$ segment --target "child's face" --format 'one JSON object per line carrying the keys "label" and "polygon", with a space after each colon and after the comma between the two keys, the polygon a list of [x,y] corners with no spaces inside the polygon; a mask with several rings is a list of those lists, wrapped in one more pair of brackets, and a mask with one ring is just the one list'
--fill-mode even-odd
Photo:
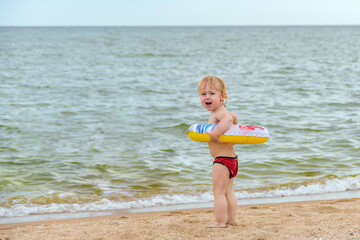
{"label": "child's face", "polygon": [[224,94],[221,94],[221,92],[215,88],[214,87],[210,87],[209,84],[206,84],[206,85],[202,87],[199,94],[200,94],[200,99],[203,106],[209,111],[214,111],[216,110],[222,105],[225,98]]}

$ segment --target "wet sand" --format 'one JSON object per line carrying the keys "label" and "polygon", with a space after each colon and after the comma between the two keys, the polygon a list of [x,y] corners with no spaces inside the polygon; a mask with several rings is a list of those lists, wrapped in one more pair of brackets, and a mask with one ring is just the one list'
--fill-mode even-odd
{"label": "wet sand", "polygon": [[37,239],[122,239],[252,239],[360,239],[360,199],[340,199],[336,200],[328,200],[301,202],[239,206],[237,213],[238,226],[229,226],[223,229],[209,229],[205,227],[214,220],[213,208],[160,212],[129,214],[62,220],[56,220],[37,222],[6,224],[0,225],[0,240]]}

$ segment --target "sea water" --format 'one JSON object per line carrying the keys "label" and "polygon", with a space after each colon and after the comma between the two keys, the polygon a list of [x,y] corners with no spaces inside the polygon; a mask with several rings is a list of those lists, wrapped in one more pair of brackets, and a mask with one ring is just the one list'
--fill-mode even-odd
{"label": "sea water", "polygon": [[197,82],[204,76],[216,74],[227,82],[229,100],[226,107],[238,115],[239,124],[258,125],[267,127],[272,135],[269,141],[261,145],[235,145],[239,160],[239,173],[235,180],[234,189],[238,200],[270,198],[289,196],[293,198],[309,195],[360,190],[360,26],[313,27],[136,27],[58,28],[0,28],[0,218],[35,214],[132,209],[183,204],[208,203],[212,201],[211,157],[206,143],[193,142],[187,137],[186,130],[191,124],[207,122],[209,113],[201,106],[197,90]]}

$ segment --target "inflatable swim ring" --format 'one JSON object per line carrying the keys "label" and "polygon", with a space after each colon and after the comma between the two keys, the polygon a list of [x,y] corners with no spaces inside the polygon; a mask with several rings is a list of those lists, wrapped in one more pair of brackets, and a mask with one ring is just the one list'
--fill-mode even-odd
{"label": "inflatable swim ring", "polygon": [[[218,138],[223,142],[227,142],[237,144],[260,144],[264,143],[268,140],[270,136],[269,131],[265,127],[257,126],[236,125],[232,125],[229,130],[228,130],[222,135]],[[218,124],[195,124],[190,126],[187,132],[189,138],[195,141],[204,142],[210,142],[210,136],[206,133],[207,131],[211,132]]]}

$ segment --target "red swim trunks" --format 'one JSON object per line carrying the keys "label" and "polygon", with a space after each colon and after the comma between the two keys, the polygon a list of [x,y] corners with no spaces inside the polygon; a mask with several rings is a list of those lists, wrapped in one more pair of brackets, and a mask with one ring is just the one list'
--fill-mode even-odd
{"label": "red swim trunks", "polygon": [[237,175],[238,171],[238,157],[228,157],[218,156],[220,157],[216,157],[213,163],[213,164],[217,163],[225,165],[228,169],[230,173],[230,178],[234,178]]}

